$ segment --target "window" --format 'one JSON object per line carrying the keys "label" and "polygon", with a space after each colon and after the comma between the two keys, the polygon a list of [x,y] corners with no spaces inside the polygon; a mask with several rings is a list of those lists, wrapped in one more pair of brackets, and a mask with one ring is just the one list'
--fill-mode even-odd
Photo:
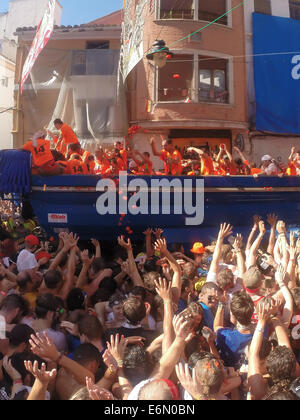
{"label": "window", "polygon": [[227,60],[221,59],[217,59],[209,57],[199,56],[199,101],[202,102],[225,103],[229,103],[229,98],[227,70]]}
{"label": "window", "polygon": [[271,4],[271,0],[254,0],[254,6],[255,12],[263,14],[272,15]]}
{"label": "window", "polygon": [[192,91],[194,68],[194,55],[183,55],[178,55],[171,60],[167,62],[166,66],[158,70],[158,100],[162,102],[175,101],[180,101],[184,102],[192,98]]}
{"label": "window", "polygon": [[[199,1],[198,12],[198,19],[211,22],[226,13],[227,10],[226,5],[226,0],[197,0]],[[226,25],[228,24],[228,16],[226,15],[220,19],[215,23]]]}
{"label": "window", "polygon": [[194,19],[194,10],[193,8],[194,0],[160,0],[160,19]]}
{"label": "window", "polygon": [[87,42],[86,48],[87,50],[94,49],[109,49],[110,45],[110,42],[108,41],[102,41],[100,42]]}
{"label": "window", "polygon": [[290,17],[293,19],[300,20],[300,1],[298,0],[291,0],[289,1],[290,11]]}
{"label": "window", "polygon": [[1,77],[0,80],[0,86],[4,87],[8,87],[8,77]]}

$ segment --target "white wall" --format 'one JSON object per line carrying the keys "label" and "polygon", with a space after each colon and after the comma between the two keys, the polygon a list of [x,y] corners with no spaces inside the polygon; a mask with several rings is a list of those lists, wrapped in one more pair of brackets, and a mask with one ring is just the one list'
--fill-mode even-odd
{"label": "white wall", "polygon": [[3,39],[4,37],[7,21],[8,14],[6,13],[2,13],[4,14],[0,14],[0,39]]}
{"label": "white wall", "polygon": [[[13,140],[11,132],[13,125],[13,111],[1,112],[8,108],[13,107],[14,102],[13,98],[14,78],[14,64],[2,56],[0,56],[0,134],[1,132],[0,141],[0,149],[9,148],[13,148]],[[8,86],[2,86],[1,80],[5,79],[3,78],[7,78]]]}
{"label": "white wall", "polygon": [[[17,39],[14,35],[15,32],[18,27],[34,27],[38,25],[42,18],[44,14],[48,4],[48,0],[10,0],[9,7],[9,11],[7,21],[5,36],[10,39]],[[57,2],[55,17],[55,24],[60,25],[62,12],[62,6]]]}

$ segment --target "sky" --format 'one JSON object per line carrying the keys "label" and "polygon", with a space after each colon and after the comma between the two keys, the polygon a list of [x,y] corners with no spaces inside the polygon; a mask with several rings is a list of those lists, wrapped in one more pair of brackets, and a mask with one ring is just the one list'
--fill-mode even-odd
{"label": "sky", "polygon": [[[123,0],[59,0],[63,8],[62,20],[61,25],[74,25],[78,24],[87,23],[101,17],[120,9],[123,7]],[[8,11],[9,0],[0,0],[0,13]]]}

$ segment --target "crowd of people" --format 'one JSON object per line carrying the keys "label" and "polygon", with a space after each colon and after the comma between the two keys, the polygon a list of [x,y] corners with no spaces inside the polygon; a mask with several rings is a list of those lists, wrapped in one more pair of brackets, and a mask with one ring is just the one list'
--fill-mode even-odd
{"label": "crowd of people", "polygon": [[168,400],[296,400],[300,398],[300,238],[293,232],[288,233],[284,221],[270,214],[265,222],[255,215],[249,236],[245,240],[226,223],[221,225],[216,240],[208,244],[196,243],[189,250],[179,243],[168,244],[161,229],[146,229],[144,244],[136,244],[121,236],[116,244],[101,243],[94,239],[84,243],[73,233],[60,233],[58,238],[45,238],[32,233],[27,235],[23,247],[7,232],[0,239],[0,400]]}
{"label": "crowd of people", "polygon": [[[269,155],[264,155],[258,165],[247,160],[244,155],[237,147],[232,148],[237,157],[235,159],[225,144],[219,144],[219,150],[210,150],[209,147],[205,148],[186,147],[183,151],[174,145],[172,139],[163,139],[163,149],[158,151],[155,137],[150,140],[153,156],[161,158],[163,169],[156,171],[149,152],[142,152],[127,147],[119,141],[114,144],[113,148],[109,149],[98,148],[93,154],[83,149],[76,135],[70,126],[58,119],[53,122],[59,134],[57,135],[46,129],[35,134],[32,139],[25,144],[22,148],[32,153],[32,173],[46,176],[63,174],[72,175],[90,175],[117,176],[122,170],[134,175],[158,175],[177,176],[181,175],[194,176],[222,176],[251,175],[255,177],[264,176],[293,176],[300,175],[300,152],[293,147],[286,166]],[[55,147],[51,150],[51,141],[46,139],[48,135]]]}

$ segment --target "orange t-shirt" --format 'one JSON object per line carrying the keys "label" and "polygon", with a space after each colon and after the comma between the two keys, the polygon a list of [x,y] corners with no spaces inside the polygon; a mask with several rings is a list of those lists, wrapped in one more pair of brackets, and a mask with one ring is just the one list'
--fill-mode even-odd
{"label": "orange t-shirt", "polygon": [[71,127],[66,124],[63,124],[60,131],[61,131],[61,137],[62,139],[61,150],[60,150],[64,155],[67,151],[67,146],[70,144],[80,143],[76,135]]}
{"label": "orange t-shirt", "polygon": [[287,170],[286,171],[286,175],[291,176],[295,176],[297,175],[297,171],[295,166],[293,162],[289,163],[289,166]]}
{"label": "orange t-shirt", "polygon": [[146,175],[152,175],[153,171],[153,163],[151,161],[148,163],[143,163],[143,164],[139,166],[138,173]]}
{"label": "orange t-shirt", "polygon": [[251,168],[251,175],[258,174],[262,172],[261,169],[257,168]]}
{"label": "orange t-shirt", "polygon": [[222,162],[222,169],[224,169],[226,175],[227,174],[231,175],[235,175],[237,174],[236,167],[231,163],[230,163],[227,165],[226,166],[224,162]]}
{"label": "orange t-shirt", "polygon": [[[160,155],[160,159],[164,162],[165,170],[165,175],[179,175],[182,173],[182,169],[183,169],[181,164],[182,158],[180,152],[176,150],[171,154],[165,150],[162,150]],[[168,163],[169,158],[173,160],[177,159],[179,163]]]}
{"label": "orange t-shirt", "polygon": [[127,169],[127,168],[124,163],[124,160],[121,158],[117,158],[117,162],[118,172],[122,171],[126,171]]}
{"label": "orange t-shirt", "polygon": [[66,174],[73,175],[88,175],[89,173],[87,167],[85,163],[80,161],[76,159],[72,160],[69,160],[67,163]]}
{"label": "orange t-shirt", "polygon": [[214,170],[213,161],[209,156],[206,157],[202,156],[201,159],[201,175],[205,176],[214,174]]}
{"label": "orange t-shirt", "polygon": [[124,163],[124,167],[125,169],[123,170],[127,170],[127,151],[125,149],[121,149],[120,152],[120,154]]}
{"label": "orange t-shirt", "polygon": [[105,159],[101,160],[103,161],[96,160],[95,163],[96,163],[95,172],[97,174],[105,174],[108,169],[110,168],[110,164],[109,160]]}
{"label": "orange t-shirt", "polygon": [[32,156],[33,166],[36,167],[40,167],[53,160],[54,160],[51,151],[50,145],[50,141],[43,139],[37,139],[37,147],[34,147],[32,141],[28,141],[23,147],[23,149],[31,152]]}

